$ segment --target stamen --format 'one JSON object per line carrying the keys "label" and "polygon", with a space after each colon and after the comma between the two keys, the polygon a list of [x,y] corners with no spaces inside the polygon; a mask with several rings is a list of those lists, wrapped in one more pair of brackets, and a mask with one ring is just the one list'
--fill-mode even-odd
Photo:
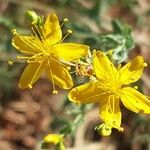
{"label": "stamen", "polygon": [[17,55],[17,57],[16,55],[17,59],[27,59],[31,57],[26,56],[21,56]]}
{"label": "stamen", "polygon": [[70,66],[66,66],[67,70],[71,70],[71,67]]}
{"label": "stamen", "polygon": [[138,89],[138,86],[134,86],[134,89]]}
{"label": "stamen", "polygon": [[145,61],[144,66],[145,67],[149,66],[148,65]]}
{"label": "stamen", "polygon": [[29,89],[32,89],[32,85],[30,83],[28,86]]}
{"label": "stamen", "polygon": [[120,132],[123,132],[124,130],[123,126],[122,128],[121,126],[119,129]]}
{"label": "stamen", "polygon": [[63,20],[64,22],[68,22],[68,18],[64,18]]}
{"label": "stamen", "polygon": [[[42,33],[39,29],[34,23],[33,25],[33,29],[37,36],[42,42],[44,41]],[[36,31],[34,29],[35,26]],[[37,31],[37,33],[35,32]],[[38,36],[37,34],[38,33]]]}
{"label": "stamen", "polygon": [[[91,75],[89,79],[92,81],[96,81],[96,77],[92,76]],[[106,93],[105,92],[105,94],[106,94]]]}
{"label": "stamen", "polygon": [[58,29],[56,29],[56,31],[54,32],[56,32],[61,29],[62,26],[67,22],[68,22],[68,18],[64,18],[62,23]]}
{"label": "stamen", "polygon": [[[48,62],[50,72],[51,80],[52,80],[53,92],[51,93],[56,94],[58,94],[58,92],[55,87],[54,79],[53,74],[51,69],[51,65],[49,59]],[[51,56],[50,55],[50,57],[51,57]]]}
{"label": "stamen", "polygon": [[56,30],[59,30],[67,21],[68,23],[68,18],[64,18],[63,21],[63,23],[59,26],[61,27]]}
{"label": "stamen", "polygon": [[123,65],[119,64],[117,68],[118,68],[118,71],[122,66]]}
{"label": "stamen", "polygon": [[66,32],[68,32],[62,39],[59,43],[59,44],[63,42],[69,35],[70,34],[74,33],[71,31],[73,30],[69,30]]}
{"label": "stamen", "polygon": [[17,33],[16,29],[13,29],[12,31],[13,35],[17,35]]}
{"label": "stamen", "polygon": [[146,98],[150,99],[150,96],[145,95]]}
{"label": "stamen", "polygon": [[38,73],[38,72],[40,69],[42,65],[42,64],[41,62],[35,73],[29,85],[28,86],[30,90],[32,87],[32,85]]}
{"label": "stamen", "polygon": [[13,65],[13,61],[9,60],[8,59],[8,64],[11,65]]}
{"label": "stamen", "polygon": [[27,61],[28,65],[30,62],[28,59]]}
{"label": "stamen", "polygon": [[28,56],[21,56],[17,55],[17,59],[23,59],[27,61],[27,63],[39,62],[40,64],[40,61],[44,59],[45,57],[46,59],[46,55],[44,56],[43,57],[43,53],[40,53],[36,54],[30,57]]}
{"label": "stamen", "polygon": [[67,30],[68,33],[71,34],[73,33],[72,30]]}
{"label": "stamen", "polygon": [[54,94],[58,94],[58,91],[57,90],[53,90],[52,93]]}
{"label": "stamen", "polygon": [[[22,36],[17,33],[14,35],[18,35],[19,38],[27,45],[33,49],[37,48],[37,49],[41,48],[39,49],[43,49],[41,46],[41,44],[35,45],[37,44],[33,42],[28,40],[27,43],[23,38],[23,36]],[[27,51],[19,50],[23,52],[24,53],[29,54],[33,54],[35,53],[29,52],[25,52]],[[13,44],[15,48],[16,46],[13,42],[15,41],[12,41],[12,46]],[[34,44],[34,48],[33,46]],[[17,49],[19,49],[18,47]],[[35,37],[34,36],[34,38],[35,38]],[[30,42],[31,42],[31,43],[30,44]]]}
{"label": "stamen", "polygon": [[76,71],[72,71],[72,72],[69,73],[71,74],[78,73]]}
{"label": "stamen", "polygon": [[95,54],[96,53],[96,49],[95,48],[92,52],[92,54]]}
{"label": "stamen", "polygon": [[109,50],[106,54],[111,56],[113,54],[113,50]]}
{"label": "stamen", "polygon": [[72,66],[76,66],[77,65],[71,62],[66,61],[62,59],[58,59],[61,60],[59,61],[66,65]]}
{"label": "stamen", "polygon": [[39,39],[39,38],[36,33],[33,27],[31,27],[31,29],[35,37]]}

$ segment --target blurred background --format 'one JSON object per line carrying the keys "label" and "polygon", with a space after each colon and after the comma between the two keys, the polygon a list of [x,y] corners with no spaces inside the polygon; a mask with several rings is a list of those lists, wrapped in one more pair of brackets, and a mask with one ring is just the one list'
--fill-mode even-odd
{"label": "blurred background", "polygon": [[[13,66],[9,66],[7,62],[16,56],[17,52],[12,46],[11,43],[12,35],[11,30],[15,28],[21,34],[30,34],[30,24],[26,17],[26,13],[28,10],[32,10],[45,18],[49,13],[53,11],[57,13],[61,22],[65,17],[69,18],[69,22],[63,26],[64,35],[67,31],[67,28],[73,30],[73,34],[66,39],[67,42],[71,41],[79,43],[88,44],[91,48],[91,50],[96,49],[106,51],[110,49],[114,50],[113,58],[116,63],[124,63],[139,54],[144,56],[146,61],[150,66],[150,0],[0,0],[0,150],[39,150],[44,136],[49,133],[53,133],[64,132],[69,133],[65,140],[65,144],[68,150],[84,150],[85,148],[88,150],[150,150],[150,117],[145,115],[137,115],[127,110],[122,106],[123,117],[122,121],[122,125],[125,129],[124,133],[119,132],[114,129],[112,135],[109,137],[102,137],[94,130],[95,126],[101,123],[98,114],[98,107],[94,105],[78,106],[70,103],[67,99],[67,91],[59,90],[59,95],[52,95],[51,83],[43,75],[35,85],[32,90],[22,90],[18,88],[18,81],[25,64],[14,64]],[[139,90],[148,95],[150,95],[150,67],[148,66],[145,70],[141,80],[135,84],[139,86]],[[76,85],[83,83],[87,80],[77,76],[73,75]]]}

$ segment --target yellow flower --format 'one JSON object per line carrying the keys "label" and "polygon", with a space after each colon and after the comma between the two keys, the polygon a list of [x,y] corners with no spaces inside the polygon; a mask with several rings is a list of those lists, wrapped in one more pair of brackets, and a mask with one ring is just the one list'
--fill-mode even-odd
{"label": "yellow flower", "polygon": [[121,100],[125,107],[130,110],[136,113],[139,113],[150,114],[150,102],[148,98],[146,96],[139,92],[134,88],[129,87],[128,85],[136,81],[141,77],[143,70],[143,69],[146,65],[142,56],[138,56],[134,58],[131,62],[127,63],[125,66],[116,68],[115,67],[103,52],[94,52],[93,64],[94,70],[96,77],[96,79],[72,89],[69,94],[68,97],[70,101],[80,104],[92,103],[94,102],[99,103],[99,112],[100,118],[104,121],[104,125],[99,128],[100,130],[101,128],[103,133],[107,135],[111,133],[108,129],[109,128],[116,128],[121,131],[124,129],[120,127],[121,123],[121,121],[120,100]]}
{"label": "yellow flower", "polygon": [[49,134],[45,136],[43,140],[43,142],[49,145],[53,145],[57,146],[57,149],[61,150],[65,150],[64,141],[63,137],[65,137],[63,135],[59,134]]}
{"label": "yellow flower", "polygon": [[47,143],[54,144],[55,145],[59,143],[62,139],[62,135],[56,134],[49,134],[44,137],[44,142]]}
{"label": "yellow flower", "polygon": [[[73,82],[71,77],[66,66],[71,64],[70,62],[74,61],[75,60],[88,55],[89,50],[88,46],[82,45],[83,44],[69,43],[62,43],[62,41],[73,31],[69,30],[68,31],[67,35],[63,38],[62,37],[62,33],[58,18],[56,14],[55,13],[51,13],[47,18],[43,26],[37,26],[33,21],[32,26],[33,35],[20,35],[14,30],[13,29],[14,37],[12,41],[12,45],[20,52],[25,56],[17,56],[18,61],[19,60],[25,60],[28,64],[23,73],[20,79],[19,83],[19,87],[23,89],[28,88],[32,88],[32,86],[39,78],[41,74],[45,71],[45,72],[50,80],[52,81],[54,90],[53,93],[58,93],[55,89],[55,84],[59,86],[60,88],[64,89],[68,89],[72,87],[73,86]],[[68,21],[67,18],[63,21],[65,22]]]}

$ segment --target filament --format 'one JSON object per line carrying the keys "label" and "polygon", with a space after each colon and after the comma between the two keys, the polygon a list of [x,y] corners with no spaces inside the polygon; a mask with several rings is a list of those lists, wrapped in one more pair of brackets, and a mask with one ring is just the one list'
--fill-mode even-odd
{"label": "filament", "polygon": [[44,63],[38,63],[40,64],[33,77],[29,85],[28,86],[30,90],[32,87],[32,85],[40,69],[43,64]]}
{"label": "filament", "polygon": [[62,26],[67,22],[68,22],[68,18],[64,18],[62,23],[58,29],[56,29],[56,32],[61,29]]}
{"label": "filament", "polygon": [[[33,32],[34,32],[34,34],[36,34],[36,35],[43,43],[44,39],[43,38],[42,32],[39,30],[39,28],[33,23],[32,25],[34,26],[30,28],[32,29]],[[38,36],[37,33],[38,33]],[[36,28],[34,29],[34,28]],[[36,31],[35,30],[36,29]],[[37,31],[37,32],[36,32]]]}
{"label": "filament", "polygon": [[50,69],[50,74],[52,81],[53,90],[53,94],[57,94],[58,93],[56,89],[55,90],[55,86],[53,74],[51,69],[51,65],[49,60],[48,59],[49,71]]}
{"label": "filament", "polygon": [[72,35],[72,30],[68,30],[66,35],[60,40],[58,44],[62,43],[71,33]]}

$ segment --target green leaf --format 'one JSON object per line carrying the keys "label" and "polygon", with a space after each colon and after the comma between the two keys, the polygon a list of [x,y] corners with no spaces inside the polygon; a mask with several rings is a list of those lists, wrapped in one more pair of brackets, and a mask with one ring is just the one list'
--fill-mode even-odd
{"label": "green leaf", "polygon": [[130,51],[134,46],[134,42],[133,38],[131,34],[131,28],[127,25],[123,23],[118,20],[113,20],[112,23],[113,32],[108,34],[102,35],[99,36],[100,40],[99,45],[98,43],[100,49],[104,51],[108,51],[108,50],[112,49],[114,52],[112,57],[116,63],[120,63],[126,60]]}

